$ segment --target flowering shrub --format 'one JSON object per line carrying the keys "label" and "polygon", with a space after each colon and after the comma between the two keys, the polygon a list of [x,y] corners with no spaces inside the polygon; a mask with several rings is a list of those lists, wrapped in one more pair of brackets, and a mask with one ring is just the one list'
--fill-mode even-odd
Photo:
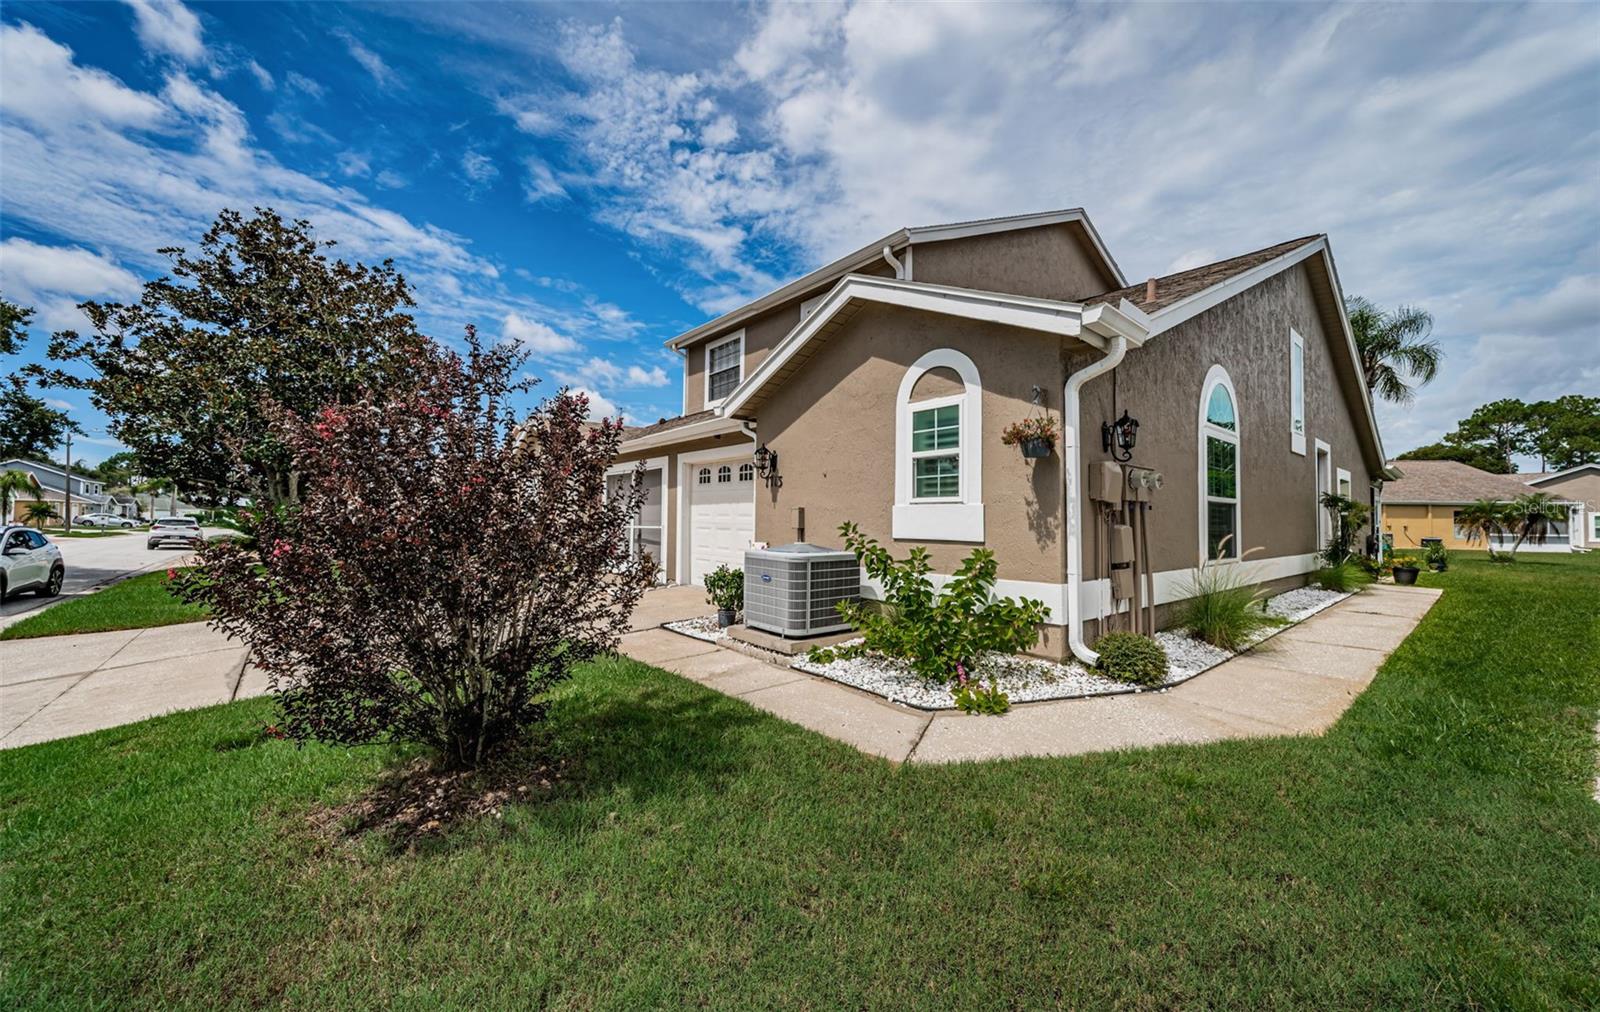
{"label": "flowering shrub", "polygon": [[307,420],[275,409],[274,432],[288,447],[305,491],[299,507],[281,505],[241,515],[255,544],[214,542],[201,549],[199,568],[179,579],[183,597],[210,606],[215,623],[244,640],[280,695],[283,731],[290,739],[354,744],[386,739],[427,743],[456,764],[476,765],[490,749],[545,716],[544,694],[579,662],[612,648],[650,578],[649,561],[628,559],[625,533],[642,494],[638,474],[627,494],[605,498],[605,471],[620,445],[620,419],[587,424],[587,399],[562,391],[523,417],[507,405],[520,359],[505,348],[482,349],[470,330],[467,357],[438,350],[423,366],[417,390],[325,409]]}
{"label": "flowering shrub", "polygon": [[1028,440],[1040,440],[1054,445],[1059,433],[1055,420],[1048,415],[1028,418],[1010,424],[1002,431],[1001,442],[1008,446],[1016,445]]}
{"label": "flowering shrub", "polygon": [[861,602],[842,602],[838,608],[845,621],[862,634],[862,642],[854,647],[833,648],[831,656],[848,656],[850,652],[873,651],[908,661],[913,672],[926,679],[946,683],[974,667],[975,660],[985,652],[1017,653],[1035,643],[1038,625],[1046,620],[1049,611],[1041,601],[992,597],[998,569],[992,550],[975,549],[941,590],[934,592],[926,549],[914,546],[905,561],[895,560],[888,551],[848,521],[839,528],[847,548],[855,554],[868,576],[884,586],[883,608],[874,611]]}
{"label": "flowering shrub", "polygon": [[958,665],[956,684],[952,690],[953,699],[957,708],[968,714],[1000,715],[1008,711],[1010,706],[1008,695],[999,688],[997,680],[992,680],[987,687],[978,679],[969,675],[963,666]]}

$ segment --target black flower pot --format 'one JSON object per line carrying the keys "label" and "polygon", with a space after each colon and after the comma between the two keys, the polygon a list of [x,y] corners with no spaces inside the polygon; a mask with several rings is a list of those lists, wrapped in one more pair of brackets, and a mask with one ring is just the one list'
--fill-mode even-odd
{"label": "black flower pot", "polygon": [[719,608],[717,614],[717,619],[719,628],[726,628],[736,623],[737,611],[733,609],[723,609]]}
{"label": "black flower pot", "polygon": [[1025,439],[1020,442],[1023,458],[1028,459],[1040,459],[1049,457],[1053,449],[1053,442],[1047,439],[1039,438]]}
{"label": "black flower pot", "polygon": [[1393,571],[1394,579],[1397,585],[1407,586],[1416,584],[1419,573],[1419,569],[1415,567],[1409,567],[1395,566]]}

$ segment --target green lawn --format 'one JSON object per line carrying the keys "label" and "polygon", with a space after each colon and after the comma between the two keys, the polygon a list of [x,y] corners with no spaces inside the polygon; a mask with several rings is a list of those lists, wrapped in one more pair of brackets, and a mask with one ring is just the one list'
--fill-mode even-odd
{"label": "green lawn", "polygon": [[714,1007],[1600,1008],[1600,806],[1591,798],[1600,679],[1600,557],[1528,556],[1506,568],[1459,556],[1452,571],[1422,578],[1449,591],[1328,735],[944,768],[896,768],[664,673],[620,659],[592,664],[560,694],[547,747],[574,769],[553,795],[458,828],[412,852],[329,837],[308,814],[370,788],[397,751],[306,747],[261,737],[272,704],[250,701],[6,753],[0,765],[1,1005],[8,1008],[190,1006],[608,1008],[695,1005]]}
{"label": "green lawn", "polygon": [[206,616],[204,609],[181,602],[166,590],[167,572],[163,570],[132,577],[81,598],[65,601],[22,620],[0,632],[0,640],[123,629],[144,628],[196,621]]}

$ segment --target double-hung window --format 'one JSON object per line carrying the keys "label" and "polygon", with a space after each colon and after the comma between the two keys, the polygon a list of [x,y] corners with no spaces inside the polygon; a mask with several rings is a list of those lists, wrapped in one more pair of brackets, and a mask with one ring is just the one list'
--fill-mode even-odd
{"label": "double-hung window", "polygon": [[961,397],[914,405],[911,416],[912,424],[911,452],[913,472],[913,501],[959,500],[961,495],[960,476],[960,455]]}
{"label": "double-hung window", "polygon": [[1216,365],[1209,374],[1203,391],[1200,433],[1202,472],[1201,502],[1202,512],[1201,520],[1206,559],[1238,559],[1240,493],[1239,472],[1240,438],[1235,398],[1226,371]]}
{"label": "double-hung window", "polygon": [[1305,343],[1301,335],[1291,329],[1290,334],[1290,393],[1291,415],[1291,448],[1294,453],[1305,455],[1306,451],[1305,355]]}
{"label": "double-hung window", "polygon": [[742,378],[743,331],[706,347],[706,402],[708,407],[714,407],[724,401],[739,384]]}

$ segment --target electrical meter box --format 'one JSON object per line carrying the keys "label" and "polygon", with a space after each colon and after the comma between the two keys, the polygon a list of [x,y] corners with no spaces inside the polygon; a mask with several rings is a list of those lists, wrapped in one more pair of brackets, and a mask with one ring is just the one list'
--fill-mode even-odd
{"label": "electrical meter box", "polygon": [[1092,500],[1119,505],[1125,500],[1124,481],[1121,466],[1114,461],[1103,460],[1091,463],[1088,469],[1088,480],[1089,496]]}

